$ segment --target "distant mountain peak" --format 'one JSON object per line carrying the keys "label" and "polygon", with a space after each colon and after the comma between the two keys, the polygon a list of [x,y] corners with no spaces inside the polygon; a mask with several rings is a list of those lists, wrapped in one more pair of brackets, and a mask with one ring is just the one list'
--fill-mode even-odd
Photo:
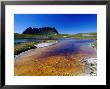
{"label": "distant mountain peak", "polygon": [[30,27],[26,28],[24,32],[21,34],[59,34],[55,27],[48,27],[36,28],[35,28]]}

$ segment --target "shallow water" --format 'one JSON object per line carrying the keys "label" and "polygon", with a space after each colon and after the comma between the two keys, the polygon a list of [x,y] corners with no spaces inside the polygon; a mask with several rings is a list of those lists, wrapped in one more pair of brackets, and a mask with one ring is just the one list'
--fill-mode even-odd
{"label": "shallow water", "polygon": [[59,39],[59,43],[58,43],[54,46],[53,50],[49,50],[46,54],[45,52],[45,56],[48,55],[46,56],[51,56],[64,55],[79,54],[79,53],[88,54],[92,54],[90,55],[95,54],[96,54],[96,50],[95,50],[90,46],[90,42],[91,43],[95,42],[95,40],[85,40],[75,39],[71,39],[67,38],[69,39]]}
{"label": "shallow water", "polygon": [[[15,62],[14,75],[16,76],[20,75],[25,76],[58,76],[63,75],[67,76],[69,75],[73,76],[79,75],[84,74],[82,75],[87,75],[89,69],[85,69],[85,65],[80,61],[81,59],[87,57],[91,57],[92,55],[96,57],[96,49],[91,47],[90,44],[91,43],[96,41],[94,40],[85,40],[75,39],[67,38],[65,39],[61,38],[63,39],[58,39],[59,42],[53,45],[41,48],[38,48],[27,51],[28,52],[21,53],[21,55],[17,55],[19,56],[15,58],[18,59],[22,59],[20,60],[16,60]],[[86,72],[87,70],[87,74]],[[69,74],[67,75],[65,74]]]}
{"label": "shallow water", "polygon": [[[59,42],[53,46],[52,50],[46,51],[48,52],[41,54],[46,57],[46,56],[50,56],[63,55],[78,54],[79,53],[92,54],[96,54],[96,52],[91,46],[90,48],[90,43],[92,43],[96,41],[94,40],[86,40],[88,39],[84,40],[71,38],[62,38],[58,39]],[[15,40],[15,42],[28,42],[35,41],[39,41],[39,39],[17,39],[19,40]]]}

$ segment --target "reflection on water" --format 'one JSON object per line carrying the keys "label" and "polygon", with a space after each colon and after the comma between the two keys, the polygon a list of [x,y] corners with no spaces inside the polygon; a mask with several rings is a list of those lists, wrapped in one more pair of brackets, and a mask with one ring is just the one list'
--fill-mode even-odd
{"label": "reflection on water", "polygon": [[[49,56],[64,55],[76,54],[81,53],[92,54],[96,54],[96,50],[95,52],[94,50],[91,46],[90,48],[90,43],[92,43],[96,41],[94,40],[85,40],[70,38],[61,38],[57,40],[59,41],[59,42],[53,46],[52,45],[52,50],[47,51],[47,52],[42,54],[42,56],[47,57],[45,56]],[[15,42],[29,42],[34,41],[38,41],[41,39],[20,39],[22,40],[18,39],[20,40],[15,40]]]}
{"label": "reflection on water", "polygon": [[56,45],[54,49],[53,50],[49,50],[48,52],[43,54],[44,56],[48,56],[63,55],[68,55],[81,53],[90,54],[96,54],[96,52],[91,46],[90,48],[90,43],[92,43],[96,41],[94,40],[85,40],[75,39],[71,39],[67,38],[69,39],[59,39],[59,43],[57,44]]}

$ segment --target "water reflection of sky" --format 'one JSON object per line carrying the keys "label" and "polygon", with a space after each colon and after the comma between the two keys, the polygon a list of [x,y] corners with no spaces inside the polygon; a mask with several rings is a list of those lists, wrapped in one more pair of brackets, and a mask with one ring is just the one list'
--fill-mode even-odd
{"label": "water reflection of sky", "polygon": [[[58,39],[59,42],[53,46],[55,47],[51,49],[53,50],[46,51],[48,52],[42,54],[42,56],[46,57],[47,56],[48,57],[49,56],[64,55],[76,54],[80,53],[93,54],[94,54],[94,51],[92,47],[90,49],[90,43],[92,43],[96,41],[94,40],[85,40],[75,39],[71,38],[73,39],[69,38],[64,38],[66,39]],[[16,40],[16,42],[26,42],[35,41],[39,39],[22,39],[20,40]]]}
{"label": "water reflection of sky", "polygon": [[94,42],[94,40],[81,40],[77,39],[79,40],[73,39],[68,39],[64,40],[61,41],[60,39],[60,41],[57,45],[56,43],[56,47],[54,49],[50,50],[46,53],[45,53],[41,55],[46,57],[47,56],[51,56],[64,55],[68,55],[81,53],[90,54],[96,54],[96,53],[92,47],[90,47],[90,43]]}

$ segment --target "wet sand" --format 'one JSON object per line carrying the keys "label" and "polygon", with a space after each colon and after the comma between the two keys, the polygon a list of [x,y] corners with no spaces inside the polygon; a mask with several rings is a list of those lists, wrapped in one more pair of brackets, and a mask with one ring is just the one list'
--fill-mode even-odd
{"label": "wet sand", "polygon": [[83,49],[79,51],[81,52],[79,52],[73,53],[75,52],[68,53],[68,52],[64,54],[63,53],[63,52],[58,54],[58,52],[60,50],[56,50],[60,48],[59,47],[63,46],[61,42],[60,44],[52,45],[47,47],[41,48],[32,49],[26,52],[22,53],[17,57],[15,58],[14,73],[15,76],[79,76],[85,73],[86,73],[86,71],[84,63],[81,62],[81,59],[85,57],[96,57],[96,50],[94,48],[90,47],[89,46],[85,48],[84,46],[80,46],[80,49]]}

